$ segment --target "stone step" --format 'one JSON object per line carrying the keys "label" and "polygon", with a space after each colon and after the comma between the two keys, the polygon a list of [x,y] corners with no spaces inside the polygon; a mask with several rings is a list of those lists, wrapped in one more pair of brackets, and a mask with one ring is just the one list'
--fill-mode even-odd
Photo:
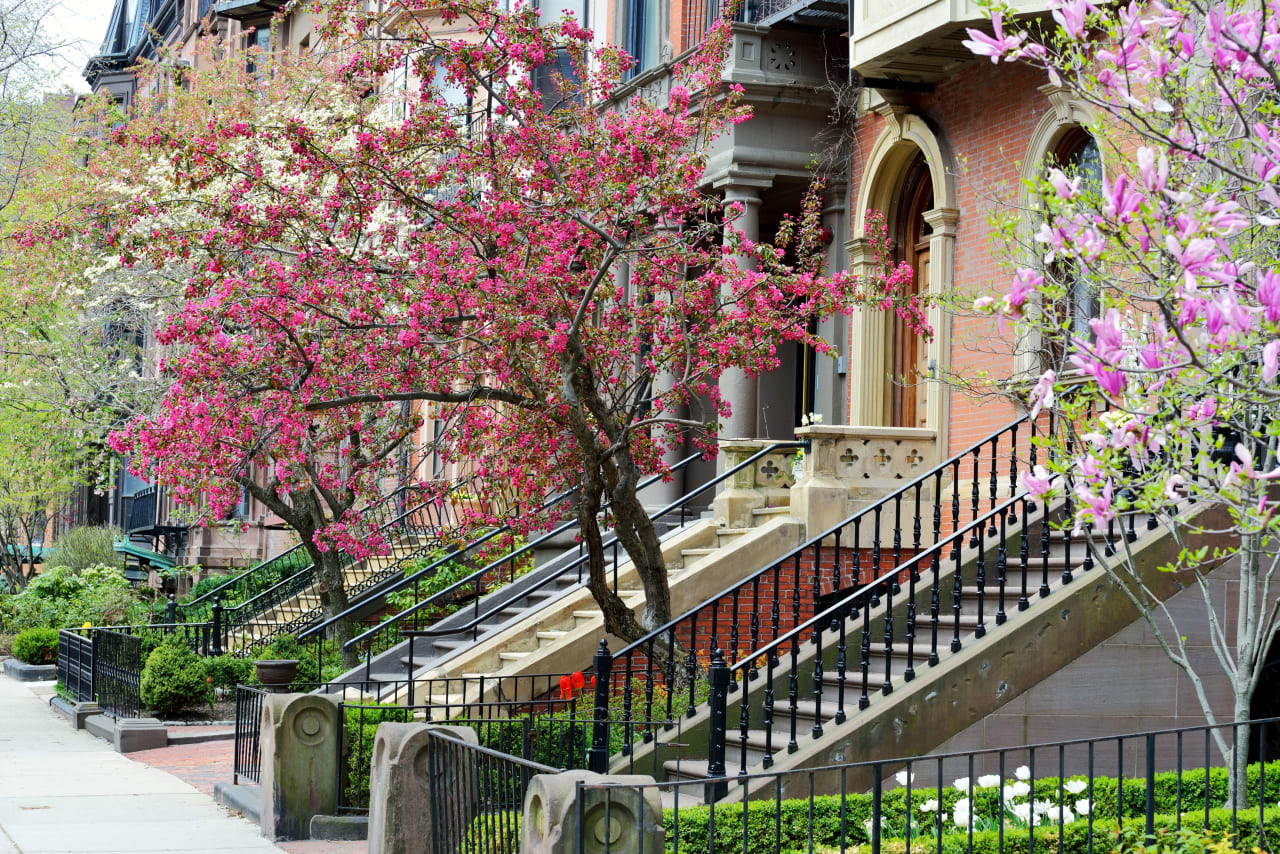
{"label": "stone step", "polygon": [[517,652],[503,651],[498,653],[498,659],[505,662],[509,661],[513,662],[520,661],[530,656],[531,652]]}
{"label": "stone step", "polygon": [[716,548],[697,548],[693,549],[684,549],[680,551],[684,569],[689,570],[700,561],[705,558],[716,553],[720,549]]}
{"label": "stone step", "polygon": [[753,509],[751,512],[754,519],[765,521],[772,518],[791,516],[791,509],[788,505],[778,507],[770,507]]}

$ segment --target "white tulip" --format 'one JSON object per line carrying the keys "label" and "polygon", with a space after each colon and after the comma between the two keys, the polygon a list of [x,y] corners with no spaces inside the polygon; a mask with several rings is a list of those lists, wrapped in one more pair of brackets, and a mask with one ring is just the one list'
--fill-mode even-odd
{"label": "white tulip", "polygon": [[914,772],[909,773],[905,770],[899,772],[894,776],[899,785],[904,786],[908,785],[908,783],[914,780],[915,774]]}
{"label": "white tulip", "polygon": [[1069,793],[1073,795],[1078,795],[1085,791],[1088,787],[1088,782],[1081,780],[1072,780],[1064,783],[1063,788]]}
{"label": "white tulip", "polygon": [[978,777],[976,785],[979,788],[992,788],[1000,785],[1002,779],[997,775],[985,775]]}
{"label": "white tulip", "polygon": [[960,791],[968,791],[970,784],[970,777],[962,777],[953,781],[953,787]]}
{"label": "white tulip", "polygon": [[1029,784],[1019,781],[1004,787],[1002,791],[1002,797],[1006,802],[1028,794],[1030,790]]}
{"label": "white tulip", "polygon": [[932,813],[937,811],[939,807],[939,803],[937,799],[929,799],[919,806],[919,809],[923,812]]}
{"label": "white tulip", "polygon": [[1031,804],[1027,803],[1009,804],[1010,811],[1023,823],[1030,823]]}
{"label": "white tulip", "polygon": [[972,821],[972,816],[968,811],[960,809],[958,806],[954,811],[953,819],[953,823],[956,827],[963,828],[968,828]]}
{"label": "white tulip", "polygon": [[1030,779],[1031,775],[1029,767],[1024,765],[1015,769],[1014,774],[1017,779],[1022,781],[1026,781]]}
{"label": "white tulip", "polygon": [[1076,801],[1074,805],[1075,807],[1075,811],[1081,816],[1088,816],[1091,812],[1091,801],[1087,798]]}
{"label": "white tulip", "polygon": [[1075,820],[1075,816],[1070,808],[1063,806],[1061,813],[1061,824],[1067,824]]}

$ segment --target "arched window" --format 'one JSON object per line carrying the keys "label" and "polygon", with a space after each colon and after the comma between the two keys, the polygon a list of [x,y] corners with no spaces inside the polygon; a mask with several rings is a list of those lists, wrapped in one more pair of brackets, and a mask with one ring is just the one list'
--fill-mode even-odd
{"label": "arched window", "polygon": [[[1099,188],[1103,179],[1101,154],[1097,143],[1093,136],[1079,126],[1074,126],[1065,133],[1054,150],[1051,158],[1052,164],[1071,177],[1082,177],[1082,186],[1090,190]],[[1092,334],[1088,322],[1099,315],[1099,292],[1097,283],[1081,271],[1064,266],[1059,273],[1063,282],[1067,284],[1068,299],[1061,315],[1062,319],[1070,318],[1070,329],[1074,336],[1086,339]]]}
{"label": "arched window", "polygon": [[[918,294],[929,289],[929,258],[932,229],[923,216],[935,206],[932,177],[923,153],[918,152],[906,170],[895,214],[891,223],[891,233],[895,241],[897,260],[909,264],[914,273],[911,285],[911,294]],[[916,427],[925,425],[925,388],[919,377],[926,371],[927,345],[923,337],[909,329],[903,320],[893,315],[887,363],[890,379],[887,390],[887,409],[892,427]]]}

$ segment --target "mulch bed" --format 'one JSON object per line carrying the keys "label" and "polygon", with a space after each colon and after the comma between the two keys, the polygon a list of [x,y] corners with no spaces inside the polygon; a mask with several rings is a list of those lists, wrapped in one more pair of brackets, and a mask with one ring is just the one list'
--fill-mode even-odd
{"label": "mulch bed", "polygon": [[165,715],[149,710],[144,710],[144,715],[167,721],[184,722],[209,722],[235,720],[235,702],[234,698],[216,701],[211,711],[209,706],[192,707]]}

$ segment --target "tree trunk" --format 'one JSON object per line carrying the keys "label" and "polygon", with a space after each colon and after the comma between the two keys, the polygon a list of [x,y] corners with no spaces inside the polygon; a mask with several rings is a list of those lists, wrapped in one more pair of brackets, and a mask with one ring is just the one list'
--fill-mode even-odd
{"label": "tree trunk", "polygon": [[626,447],[616,455],[618,478],[612,492],[612,509],[615,520],[615,533],[631,560],[639,576],[645,597],[645,607],[641,622],[646,630],[652,631],[668,623],[673,618],[668,575],[656,530],[636,492],[642,475]]}
{"label": "tree trunk", "polygon": [[[320,553],[314,563],[316,575],[317,588],[324,616],[328,619],[332,619],[349,607],[349,598],[346,592],[341,553],[331,549]],[[355,649],[344,649],[342,645],[354,638],[354,627],[351,618],[342,618],[333,625],[333,639],[341,652],[343,668],[349,670],[359,665],[359,656]]]}
{"label": "tree trunk", "polygon": [[645,634],[643,626],[636,620],[633,612],[614,591],[607,574],[602,533],[599,526],[598,517],[601,507],[601,481],[598,469],[584,471],[584,481],[577,505],[576,514],[588,561],[588,588],[601,609],[606,631],[628,642],[636,640]]}

